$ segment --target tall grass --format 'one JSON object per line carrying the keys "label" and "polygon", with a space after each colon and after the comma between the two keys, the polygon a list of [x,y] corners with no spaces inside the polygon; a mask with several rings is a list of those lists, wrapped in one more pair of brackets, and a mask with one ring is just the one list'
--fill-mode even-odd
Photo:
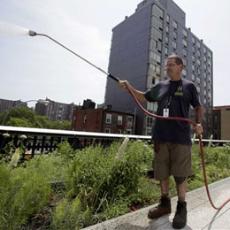
{"label": "tall grass", "polygon": [[[128,212],[157,202],[160,192],[158,182],[147,177],[147,171],[151,169],[153,156],[152,150],[152,146],[140,141],[131,142],[126,140],[121,147],[121,142],[114,142],[108,149],[101,146],[93,146],[80,150],[73,150],[67,142],[60,145],[57,151],[53,154],[38,156],[28,162],[20,163],[15,167],[10,167],[9,163],[0,163],[0,229],[33,229],[33,226],[41,227],[45,226],[51,229],[79,229],[123,214]],[[214,148],[207,148],[205,157],[208,179],[211,182],[230,176],[230,146]],[[190,178],[188,186],[190,190],[198,187],[203,186],[203,180],[199,155],[199,150],[197,146],[193,146],[193,167],[194,175]],[[171,195],[176,195],[175,186],[171,186]],[[175,183],[171,179],[170,184]]]}

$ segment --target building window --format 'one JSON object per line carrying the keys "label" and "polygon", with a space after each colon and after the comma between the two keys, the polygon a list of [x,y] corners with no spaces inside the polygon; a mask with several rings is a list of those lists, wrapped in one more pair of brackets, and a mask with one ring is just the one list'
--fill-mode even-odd
{"label": "building window", "polygon": [[156,18],[157,17],[152,17],[152,26],[158,30],[162,30],[161,31],[163,30],[163,25],[162,21]]}
{"label": "building window", "polygon": [[152,76],[153,76],[156,71],[156,69],[157,65],[155,64],[149,64],[149,69],[148,74]]}
{"label": "building window", "polygon": [[183,59],[184,66],[188,65],[187,64],[187,60],[185,59]]}
{"label": "building window", "polygon": [[166,33],[169,33],[169,26],[167,24],[165,28]]}
{"label": "building window", "polygon": [[106,124],[111,124],[112,122],[112,114],[106,113]]}
{"label": "building window", "polygon": [[186,69],[183,69],[182,72],[183,77],[186,78],[187,73]]}
{"label": "building window", "polygon": [[196,75],[192,74],[192,81],[195,81],[195,76]]}
{"label": "building window", "polygon": [[161,55],[158,54],[153,52],[150,52],[149,56],[150,55],[149,59],[150,57],[150,63],[152,63],[156,62],[160,64],[161,62]]}
{"label": "building window", "polygon": [[147,127],[152,127],[153,122],[153,118],[148,116],[146,117],[147,125],[146,123]]}
{"label": "building window", "polygon": [[168,56],[168,47],[165,47],[165,55]]}
{"label": "building window", "polygon": [[152,28],[151,33],[151,37],[155,39],[155,40],[162,41],[162,32],[154,28]]}
{"label": "building window", "polygon": [[173,31],[173,39],[176,40],[177,38],[177,32]]}
{"label": "building window", "polygon": [[162,42],[158,41],[157,42],[157,49],[160,53],[162,49]]}
{"label": "building window", "polygon": [[87,120],[87,115],[84,115],[83,120],[84,125],[85,124]]}
{"label": "building window", "polygon": [[192,55],[192,62],[196,62],[194,61],[196,60],[194,55]]}
{"label": "building window", "polygon": [[160,9],[157,5],[153,5],[152,10],[152,15],[158,18],[163,19],[163,10]]}
{"label": "building window", "polygon": [[186,39],[188,35],[188,32],[187,31],[183,29],[183,34]]}
{"label": "building window", "polygon": [[161,66],[160,65],[156,65],[156,75],[159,76],[160,76],[161,70]]}
{"label": "building window", "polygon": [[122,121],[123,117],[120,115],[118,115],[117,120],[117,125],[122,125]]}
{"label": "building window", "polygon": [[150,46],[150,50],[154,51],[157,50],[160,52],[161,52],[162,46],[162,45],[161,41],[158,41],[151,39]]}
{"label": "building window", "polygon": [[212,56],[211,52],[208,52],[207,55],[210,60]]}
{"label": "building window", "polygon": [[199,86],[200,84],[200,79],[198,78],[197,77],[196,81]]}
{"label": "building window", "polygon": [[174,29],[176,30],[178,27],[178,26],[176,21],[173,21],[173,25],[172,23]]}
{"label": "building window", "polygon": [[157,41],[153,39],[151,39],[150,44],[150,50],[154,50],[153,51],[156,49],[157,45]]}
{"label": "building window", "polygon": [[192,47],[192,51],[195,56],[196,49],[194,48],[196,47]]}
{"label": "building window", "polygon": [[154,103],[152,102],[147,102],[147,110],[151,112],[155,111],[154,110]]}
{"label": "building window", "polygon": [[165,42],[167,46],[168,45],[169,39],[167,35],[165,38]]}
{"label": "building window", "polygon": [[126,133],[128,134],[132,134],[132,129],[126,129]]}
{"label": "building window", "polygon": [[195,45],[195,39],[196,38],[192,37],[192,44]]}
{"label": "building window", "polygon": [[187,48],[187,42],[184,38],[182,41],[182,42],[185,48],[186,46]]}
{"label": "building window", "polygon": [[133,117],[131,116],[127,116],[127,121],[132,122],[133,121]]}
{"label": "building window", "polygon": [[109,128],[105,128],[105,133],[111,133],[111,129]]}
{"label": "building window", "polygon": [[151,135],[152,133],[152,128],[151,127],[147,127],[146,130],[146,135]]}
{"label": "building window", "polygon": [[184,50],[181,52],[183,52],[183,56],[185,56],[186,58],[187,54],[187,50],[186,49],[182,49]]}
{"label": "building window", "polygon": [[166,17],[166,21],[169,25],[170,20],[170,16],[168,14]]}
{"label": "building window", "polygon": [[192,71],[195,72],[195,65],[192,65]]}
{"label": "building window", "polygon": [[131,116],[127,116],[127,125],[126,123],[127,128],[131,128],[133,124],[133,117]]}
{"label": "building window", "polygon": [[149,64],[148,75],[149,76],[152,78],[153,77],[160,77],[161,69],[160,65],[159,65],[155,63],[156,64]]}
{"label": "building window", "polygon": [[172,46],[175,50],[177,47],[177,45],[175,41],[172,41]]}

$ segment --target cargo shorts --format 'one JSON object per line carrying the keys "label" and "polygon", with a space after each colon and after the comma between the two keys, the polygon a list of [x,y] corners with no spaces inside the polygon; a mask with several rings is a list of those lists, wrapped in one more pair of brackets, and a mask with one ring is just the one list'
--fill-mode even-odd
{"label": "cargo shorts", "polygon": [[154,172],[154,176],[156,180],[162,180],[166,179],[171,175],[178,177],[187,177],[191,175],[192,175],[191,153],[191,145],[187,145],[171,143],[165,142],[166,143],[155,142],[154,145],[154,157],[153,164]]}

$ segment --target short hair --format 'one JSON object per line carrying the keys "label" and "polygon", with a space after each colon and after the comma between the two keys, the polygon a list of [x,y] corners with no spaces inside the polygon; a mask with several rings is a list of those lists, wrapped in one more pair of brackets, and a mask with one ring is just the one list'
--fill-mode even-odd
{"label": "short hair", "polygon": [[169,59],[175,59],[175,61],[177,65],[181,65],[184,66],[184,64],[183,60],[179,55],[175,54],[172,54],[166,58]]}

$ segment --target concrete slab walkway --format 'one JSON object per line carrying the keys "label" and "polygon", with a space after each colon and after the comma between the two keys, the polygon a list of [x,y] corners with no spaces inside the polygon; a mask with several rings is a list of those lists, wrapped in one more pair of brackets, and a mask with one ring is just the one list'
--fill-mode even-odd
{"label": "concrete slab walkway", "polygon": [[[218,211],[212,208],[208,200],[206,192],[204,187],[203,187],[187,193],[188,221],[187,226],[183,229],[189,230],[193,229],[200,230],[214,230],[218,229],[223,230],[230,230],[230,201],[222,210]],[[172,214],[163,217],[155,220],[150,220],[146,217],[149,209],[155,206],[155,205],[144,208],[139,210],[105,222],[83,229],[86,230],[168,230],[173,229],[171,226],[172,219],[173,219],[176,206],[177,199],[175,196],[172,200]],[[209,185],[210,190],[213,201],[216,206],[220,206],[223,202],[230,198],[230,177]]]}

